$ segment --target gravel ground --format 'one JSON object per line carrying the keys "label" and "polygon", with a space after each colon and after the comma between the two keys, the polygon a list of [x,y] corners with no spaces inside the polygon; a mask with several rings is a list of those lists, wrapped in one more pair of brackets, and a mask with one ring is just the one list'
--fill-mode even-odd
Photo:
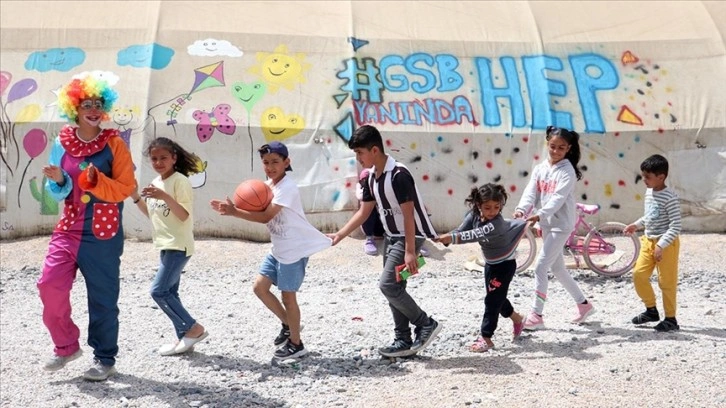
{"label": "gravel ground", "polygon": [[[181,297],[191,313],[210,331],[210,337],[184,356],[161,357],[156,350],[173,339],[172,326],[148,294],[158,256],[151,243],[128,240],[123,258],[118,374],[104,383],[88,383],[80,377],[92,360],[92,349],[83,344],[84,356],[56,373],[43,372],[42,363],[52,354],[52,344],[41,318],[41,304],[35,286],[49,237],[0,242],[0,405],[6,407],[385,407],[546,406],[569,407],[635,406],[642,407],[726,407],[726,393],[723,383],[726,373],[726,281],[724,270],[725,234],[694,234],[682,236],[678,318],[682,331],[662,334],[649,327],[634,327],[628,320],[642,308],[629,277],[604,279],[587,270],[572,272],[598,311],[588,323],[579,326],[568,323],[575,307],[559,283],[552,281],[545,319],[548,328],[511,341],[511,320],[502,321],[494,339],[497,349],[485,354],[470,353],[467,348],[477,335],[483,307],[483,276],[463,269],[464,260],[476,253],[476,245],[439,248],[427,242],[431,254],[421,274],[411,279],[410,290],[416,300],[444,326],[438,339],[416,357],[397,361],[380,358],[374,349],[392,340],[392,320],[386,302],[376,286],[382,258],[364,255],[361,239],[351,238],[311,258],[300,298],[304,326],[303,339],[311,353],[296,364],[281,367],[270,363],[279,324],[250,291],[258,264],[270,244],[228,240],[197,240],[198,249],[182,278]],[[509,294],[518,311],[527,311],[534,276],[528,271],[515,277]],[[73,292],[73,315],[85,341],[87,326],[86,289],[80,273]]]}

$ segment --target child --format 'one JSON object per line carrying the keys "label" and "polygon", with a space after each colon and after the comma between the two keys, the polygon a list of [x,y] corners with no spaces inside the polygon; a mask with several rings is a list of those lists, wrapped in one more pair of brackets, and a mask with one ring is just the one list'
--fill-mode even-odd
{"label": "child", "polygon": [[[294,181],[285,172],[291,170],[287,146],[277,141],[261,146],[259,150],[266,177],[274,195],[272,202],[264,211],[252,212],[236,208],[230,199],[210,201],[212,208],[223,215],[230,215],[249,221],[266,224],[271,236],[272,248],[260,267],[260,271],[253,287],[254,292],[266,307],[278,317],[282,324],[282,329],[274,341],[275,346],[281,347],[274,353],[274,358],[280,361],[299,358],[307,353],[300,336],[300,311],[296,296],[305,276],[309,256],[331,245],[331,240],[310,224],[305,217],[298,188]],[[274,283],[281,292],[282,303],[269,290]]]}
{"label": "child", "polygon": [[[415,354],[429,345],[436,337],[441,329],[441,325],[422,310],[406,290],[406,280],[396,282],[395,271],[396,266],[403,264],[413,273],[417,272],[417,254],[426,237],[435,238],[436,234],[427,214],[411,173],[406,167],[385,153],[381,135],[374,126],[364,125],[357,129],[347,145],[356,153],[356,158],[364,168],[370,168],[370,174],[363,188],[362,204],[349,221],[335,234],[331,235],[334,245],[347,236],[367,219],[376,205],[384,218],[383,224],[385,229],[383,262],[384,268],[379,281],[380,289],[388,301],[394,320],[394,341],[390,346],[379,348],[379,353],[386,357],[401,357]],[[415,341],[411,337],[411,323],[415,326]]]}
{"label": "child", "polygon": [[136,184],[131,156],[127,146],[116,129],[102,129],[100,125],[107,117],[119,95],[106,82],[89,75],[71,81],[59,90],[58,105],[63,117],[75,122],[77,126],[65,125],[53,143],[48,166],[43,167],[42,172],[47,179],[45,188],[56,201],[64,200],[63,214],[51,237],[42,272],[36,284],[43,304],[43,320],[55,345],[53,358],[44,365],[46,371],[57,371],[83,354],[79,344],[80,331],[71,318],[70,294],[78,269],[83,275],[87,289],[89,318],[88,331],[88,343],[94,350],[94,365],[84,373],[85,380],[102,381],[116,373],[115,364],[118,351],[119,312],[118,303],[120,284],[120,260],[124,244],[123,221],[123,200],[132,193]]}
{"label": "child", "polygon": [[656,266],[658,270],[658,282],[662,293],[665,319],[654,327],[661,333],[680,329],[676,319],[676,300],[678,277],[679,237],[681,229],[681,219],[679,199],[676,193],[665,185],[669,167],[668,162],[663,156],[655,154],[643,161],[640,167],[644,183],[647,188],[644,201],[644,215],[624,229],[624,233],[631,234],[641,227],[645,227],[645,234],[640,237],[640,253],[633,271],[633,281],[636,292],[646,306],[646,311],[634,317],[631,323],[638,324],[658,321],[660,317],[656,305],[656,297],[649,280]]}
{"label": "child", "polygon": [[576,218],[574,193],[576,181],[581,179],[582,175],[577,167],[580,157],[579,135],[573,131],[548,125],[546,135],[549,159],[535,166],[530,180],[515,210],[514,217],[521,218],[530,212],[535,205],[539,204],[539,209],[526,219],[532,223],[538,222],[542,230],[543,247],[538,256],[535,265],[535,297],[532,308],[524,323],[524,329],[533,330],[545,328],[542,315],[547,295],[549,269],[577,303],[577,312],[572,323],[583,323],[595,310],[592,304],[588,302],[577,283],[568,272],[564,263],[563,248],[575,224]]}
{"label": "child", "polygon": [[491,339],[497,327],[499,314],[506,318],[511,318],[513,322],[513,337],[517,338],[522,333],[524,316],[516,312],[507,297],[508,289],[516,270],[515,250],[519,241],[526,231],[527,222],[520,220],[505,220],[501,213],[508,197],[504,186],[489,183],[477,188],[473,188],[470,195],[465,201],[471,208],[458,228],[446,235],[439,236],[436,241],[445,245],[478,242],[486,261],[484,272],[486,289],[484,314],[481,325],[481,335],[470,347],[471,352],[486,352],[495,347]]}
{"label": "child", "polygon": [[175,142],[165,137],[160,137],[152,140],[145,151],[154,169],[159,175],[140,194],[136,190],[132,196],[134,204],[152,221],[153,240],[156,248],[160,250],[160,264],[151,287],[151,296],[172,322],[176,332],[177,341],[159,348],[159,354],[166,356],[183,353],[190,350],[197,343],[208,337],[208,333],[188,312],[182,304],[178,292],[182,270],[188,262],[194,251],[193,220],[192,214],[193,196],[191,183],[187,177],[196,169],[198,159]]}
{"label": "child", "polygon": [[[375,239],[381,239],[384,233],[384,230],[377,210],[374,207],[374,209],[366,220],[362,225],[361,228],[366,237],[366,240],[364,244],[364,252],[368,255],[377,255],[378,251]],[[366,182],[369,175],[369,169],[363,169],[359,175],[359,182],[356,186],[356,196],[360,202],[362,199],[363,187]]]}

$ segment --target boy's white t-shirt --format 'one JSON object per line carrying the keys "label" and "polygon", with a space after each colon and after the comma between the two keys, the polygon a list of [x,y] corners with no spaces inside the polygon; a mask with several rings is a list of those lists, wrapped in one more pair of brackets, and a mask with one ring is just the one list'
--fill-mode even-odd
{"label": "boy's white t-shirt", "polygon": [[271,252],[278,262],[285,264],[291,264],[331,246],[332,240],[309,223],[304,213],[298,187],[292,178],[286,176],[274,186],[271,180],[265,181],[271,188],[274,195],[272,203],[283,207],[276,216],[266,224],[271,236],[272,247]]}

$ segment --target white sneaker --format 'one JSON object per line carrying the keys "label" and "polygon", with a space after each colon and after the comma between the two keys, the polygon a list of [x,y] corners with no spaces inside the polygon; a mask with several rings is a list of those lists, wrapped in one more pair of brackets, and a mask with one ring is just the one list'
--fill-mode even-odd
{"label": "white sneaker", "polygon": [[117,372],[114,366],[108,366],[104,365],[98,360],[94,358],[94,365],[83,374],[84,379],[91,381],[104,381]]}
{"label": "white sneaker", "polygon": [[66,364],[79,358],[83,353],[81,348],[74,353],[68,356],[61,356],[55,355],[49,360],[45,364],[43,368],[47,371],[56,371],[64,368]]}
{"label": "white sneaker", "polygon": [[178,343],[177,341],[177,343],[173,343],[164,345],[162,346],[158,349],[158,353],[162,356],[168,356],[176,354],[175,349]]}

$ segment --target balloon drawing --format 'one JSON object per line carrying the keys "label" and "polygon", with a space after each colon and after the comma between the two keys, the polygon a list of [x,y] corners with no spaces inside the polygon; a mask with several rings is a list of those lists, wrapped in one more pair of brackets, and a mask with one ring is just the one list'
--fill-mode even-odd
{"label": "balloon drawing", "polygon": [[233,84],[231,90],[232,94],[243,106],[247,112],[248,134],[250,140],[251,170],[253,172],[254,164],[254,149],[250,126],[251,111],[255,104],[265,95],[267,88],[265,82],[259,81],[250,84],[240,81]]}
{"label": "balloon drawing", "polygon": [[[26,123],[34,121],[40,116],[41,112],[40,106],[36,104],[29,105],[20,110],[16,116],[15,121],[11,121],[8,111],[9,104],[26,97],[35,92],[38,88],[37,82],[31,78],[24,78],[16,82],[10,86],[12,78],[12,73],[5,71],[0,71],[0,132],[2,137],[0,139],[0,158],[12,176],[14,170],[8,162],[7,154],[11,147],[14,147],[16,158],[15,169],[17,169],[19,162],[19,145],[15,135],[15,128],[17,123]],[[7,89],[7,96],[4,95]]]}
{"label": "balloon drawing", "polygon": [[39,118],[41,114],[41,109],[38,104],[34,103],[34,104],[27,105],[21,109],[18,113],[15,118],[15,124],[28,123],[33,122]]}
{"label": "balloon drawing", "polygon": [[33,159],[37,157],[45,150],[48,141],[46,133],[42,129],[34,128],[27,132],[23,140],[23,148],[30,157],[30,159],[27,164],[22,175],[18,190],[18,207],[20,207],[20,193],[24,180],[24,178]]}
{"label": "balloon drawing", "polygon": [[25,136],[23,140],[23,146],[27,154],[30,156],[31,160],[37,157],[44,151],[47,144],[47,137],[45,132],[40,129],[36,128],[30,130]]}
{"label": "balloon drawing", "polygon": [[12,74],[6,71],[0,71],[0,96],[2,96],[7,88],[12,78]]}
{"label": "balloon drawing", "polygon": [[25,78],[15,83],[10,89],[8,94],[7,103],[10,103],[16,100],[21,99],[33,93],[38,87],[37,83],[34,79],[30,78]]}

